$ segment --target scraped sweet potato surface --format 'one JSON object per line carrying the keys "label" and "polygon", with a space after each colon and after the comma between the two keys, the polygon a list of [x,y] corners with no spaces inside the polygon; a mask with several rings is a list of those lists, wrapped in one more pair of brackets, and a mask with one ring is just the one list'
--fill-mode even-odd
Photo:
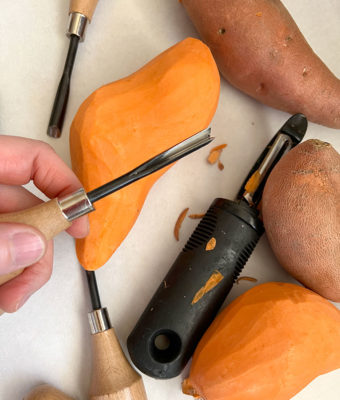
{"label": "scraped sweet potato surface", "polygon": [[[207,46],[197,39],[187,38],[161,54],[132,75],[102,87],[89,96],[80,107],[71,126],[70,139],[71,156],[73,168],[87,191],[91,190],[131,170],[147,160],[207,127],[216,111],[219,94],[219,74],[214,60]],[[96,211],[90,215],[90,234],[85,239],[77,240],[76,244],[78,259],[85,269],[92,270],[101,267],[110,257],[124,239],[134,224],[152,185],[167,169],[164,169],[95,203]]]}

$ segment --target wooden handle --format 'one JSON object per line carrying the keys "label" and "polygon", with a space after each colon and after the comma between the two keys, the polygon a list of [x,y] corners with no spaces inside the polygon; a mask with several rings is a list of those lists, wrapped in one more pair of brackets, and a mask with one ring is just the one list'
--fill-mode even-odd
{"label": "wooden handle", "polygon": [[41,385],[37,387],[24,398],[24,400],[75,400],[49,385]]}
{"label": "wooden handle", "polygon": [[98,2],[98,0],[71,0],[69,13],[77,12],[82,14],[84,15],[91,21],[92,18],[96,7]]}
{"label": "wooden handle", "polygon": [[[16,212],[4,214],[0,214],[0,223],[5,222],[21,223],[32,226],[39,230],[46,238],[46,240],[50,240],[59,233],[70,227],[71,223],[65,218],[60,209],[57,199],[54,199],[49,201],[28,209]],[[0,276],[0,285],[12,279],[24,270],[18,270],[10,274]]]}
{"label": "wooden handle", "polygon": [[92,335],[93,361],[93,367],[90,391],[90,400],[147,400],[145,389],[141,376],[135,371],[129,363],[122,350],[113,328],[103,332]]}

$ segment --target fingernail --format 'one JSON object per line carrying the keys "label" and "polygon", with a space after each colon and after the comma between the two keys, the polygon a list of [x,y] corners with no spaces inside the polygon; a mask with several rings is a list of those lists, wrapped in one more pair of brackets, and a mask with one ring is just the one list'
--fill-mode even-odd
{"label": "fingernail", "polygon": [[33,294],[29,293],[31,294],[27,294],[22,297],[15,306],[15,311],[16,311],[22,307],[27,301],[31,296]]}
{"label": "fingernail", "polygon": [[40,259],[44,253],[45,249],[45,244],[40,236],[33,233],[24,232],[26,233],[17,233],[13,235],[11,240],[12,244],[11,248],[14,264],[18,267],[22,267],[32,265]]}

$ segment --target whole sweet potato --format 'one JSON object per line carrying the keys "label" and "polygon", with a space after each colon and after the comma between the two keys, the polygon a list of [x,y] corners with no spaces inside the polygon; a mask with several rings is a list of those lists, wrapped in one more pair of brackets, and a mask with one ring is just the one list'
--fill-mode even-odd
{"label": "whole sweet potato", "polygon": [[316,140],[308,140],[294,148],[278,162],[269,177],[264,190],[262,201],[262,210],[264,223],[269,242],[281,265],[297,279],[306,286],[327,298],[334,301],[340,302],[340,156],[330,144]]}
{"label": "whole sweet potato", "polygon": [[224,78],[239,89],[263,103],[278,109],[294,114],[299,112],[305,114],[310,121],[334,128],[340,128],[340,82],[311,49],[284,5],[278,0],[182,0],[183,5],[204,41],[208,44]]}

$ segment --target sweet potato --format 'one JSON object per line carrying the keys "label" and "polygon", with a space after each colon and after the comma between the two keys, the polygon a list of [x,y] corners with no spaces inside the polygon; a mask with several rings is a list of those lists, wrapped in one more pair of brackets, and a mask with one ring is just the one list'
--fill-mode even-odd
{"label": "sweet potato", "polygon": [[340,155],[327,143],[316,140],[308,140],[292,150],[280,160],[270,175],[264,190],[262,202],[262,210],[264,223],[267,235],[272,248],[282,266],[304,285],[327,298],[340,303]]}
{"label": "sweet potato", "polygon": [[235,300],[220,313],[206,332],[196,348],[192,361],[189,377],[183,383],[183,392],[206,400],[286,400],[290,399],[318,376],[340,367],[340,311],[324,298],[300,286],[286,283],[270,282],[250,289]]}
{"label": "sweet potato", "polygon": [[[208,126],[215,113],[219,96],[220,80],[218,70],[209,48],[197,39],[187,38],[159,55],[133,74],[98,89],[87,98],[80,107],[72,123],[70,133],[70,149],[73,169],[87,191],[99,186],[126,173],[152,157],[171,147]],[[77,240],[76,246],[78,258],[82,266],[88,270],[98,269],[107,261],[122,242],[136,221],[148,193],[154,183],[169,167],[167,167],[107,197],[96,203],[96,211],[89,216],[90,224],[90,233],[86,238]]]}
{"label": "sweet potato", "polygon": [[334,128],[340,128],[340,81],[326,66],[312,50],[284,5],[278,0],[181,0],[187,12],[201,36],[211,49],[220,70],[224,78],[239,89],[263,103],[278,109],[294,114],[299,112],[305,114],[310,121]]}

